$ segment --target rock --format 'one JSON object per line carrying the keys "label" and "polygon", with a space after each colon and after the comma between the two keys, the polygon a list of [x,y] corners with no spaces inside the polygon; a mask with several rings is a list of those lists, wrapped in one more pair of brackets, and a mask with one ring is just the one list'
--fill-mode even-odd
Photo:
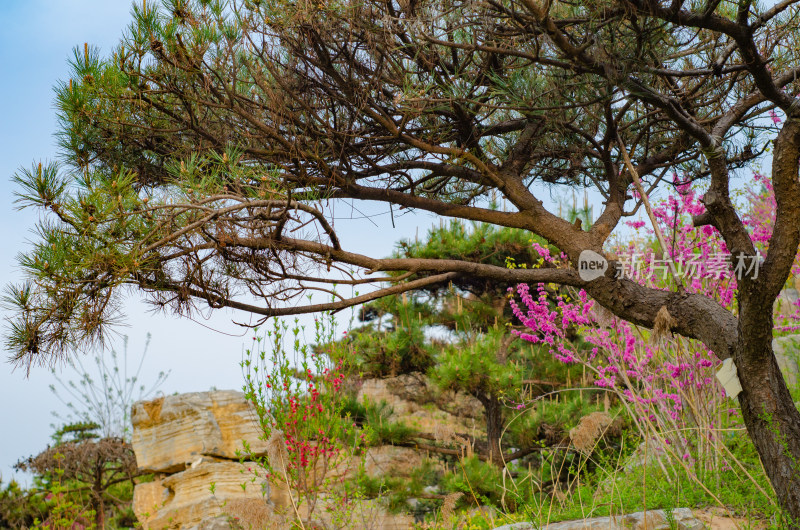
{"label": "rock", "polygon": [[762,524],[753,524],[753,519],[742,517],[736,517],[727,509],[721,508],[717,506],[694,509],[694,516],[705,524],[707,529],[712,530],[740,530],[746,528],[767,528],[766,521],[761,521]]}
{"label": "rock", "polygon": [[482,506],[473,507],[468,510],[469,517],[477,517],[479,516],[492,521],[497,518],[497,510],[495,507],[487,505],[480,505]]}
{"label": "rock", "polygon": [[469,406],[479,413],[468,416],[458,416],[444,410],[435,404],[433,391],[422,374],[408,374],[384,379],[365,379],[357,395],[359,401],[377,404],[383,401],[390,407],[395,418],[401,417],[405,424],[420,431],[431,433],[438,431],[472,435],[477,438],[485,434],[485,423],[483,419],[483,408],[477,400],[470,401],[470,396],[460,395],[452,401],[460,408]]}
{"label": "rock", "polygon": [[235,462],[214,462],[204,461],[189,469],[147,483],[137,484],[134,490],[133,510],[144,529],[179,528],[193,528],[209,530],[219,528],[228,528],[226,505],[233,501],[246,500],[272,508],[285,502],[282,496],[273,494],[273,489],[281,489],[262,480],[251,481],[255,465],[248,462],[242,464]]}
{"label": "rock", "polygon": [[428,402],[432,400],[434,392],[430,385],[426,376],[418,372],[409,374],[405,374],[385,379],[386,386],[391,393],[405,400],[419,403]]}
{"label": "rock", "polygon": [[386,379],[366,379],[362,383],[357,395],[357,400],[361,402],[368,402],[374,404],[379,404],[384,401],[392,410],[395,415],[406,415],[419,409],[418,405],[414,402],[402,398],[392,392]]}
{"label": "rock", "polygon": [[188,465],[204,456],[238,460],[237,451],[242,450],[242,441],[246,439],[255,455],[265,455],[266,443],[259,439],[261,433],[254,410],[240,391],[212,391],[169,396],[150,401],[134,403],[132,410],[133,436],[132,443],[139,469],[145,472],[170,473],[184,470]]}
{"label": "rock", "polygon": [[[647,510],[647,518],[645,522],[645,512],[638,512],[625,515],[606,517],[596,517],[575,521],[565,521],[558,523],[551,523],[545,526],[537,526],[531,523],[517,523],[498,526],[493,530],[620,530],[670,530],[664,510]],[[671,511],[678,530],[703,530],[703,523],[696,519],[689,508],[680,508]]]}
{"label": "rock", "polygon": [[[166,529],[219,530],[232,528],[231,520],[237,520],[237,527],[280,530],[292,528],[296,518],[289,491],[283,483],[263,480],[263,471],[253,462],[239,462],[236,454],[244,438],[258,455],[266,453],[266,444],[260,441],[255,415],[241,393],[233,391],[212,391],[171,396],[151,401],[136,403],[133,408],[133,446],[139,468],[154,473],[156,477],[152,482],[137,484],[134,490],[133,509],[144,530]],[[413,525],[411,516],[389,514],[379,503],[369,500],[360,500],[342,513],[342,497],[337,495],[327,498],[321,494],[314,514],[309,517],[307,502],[298,507],[301,518],[323,523],[323,527],[332,526],[336,517],[349,517],[345,528],[365,528],[406,529]],[[411,449],[388,446],[383,448],[373,448],[367,462],[376,474],[381,472],[400,473],[417,465],[422,458]],[[332,482],[356,468],[349,459],[343,459],[340,466],[326,471]]]}
{"label": "rock", "polygon": [[231,530],[231,525],[228,520],[227,516],[221,516],[219,517],[202,521],[201,523],[191,530]]}
{"label": "rock", "polygon": [[371,447],[366,450],[364,465],[364,470],[367,475],[373,477],[384,475],[392,475],[404,477],[408,477],[411,471],[415,468],[420,467],[423,461],[423,457],[420,452],[411,448],[386,445]]}
{"label": "rock", "polygon": [[642,441],[625,464],[623,468],[625,472],[629,472],[646,464],[648,465],[659,463],[668,456],[666,451],[659,441],[655,440],[650,440],[647,444]]}
{"label": "rock", "polygon": [[[670,526],[663,510],[646,511],[646,522],[645,518],[645,512],[638,512],[622,516],[600,517],[581,520],[552,523],[542,527],[527,523],[519,523],[504,525],[493,530],[618,530],[669,530]],[[686,508],[672,509],[672,515],[679,530],[704,530],[704,524],[695,517],[690,509]]]}
{"label": "rock", "polygon": [[403,414],[412,413],[420,409],[424,404],[434,404],[444,412],[461,417],[483,419],[483,408],[479,401],[471,395],[450,390],[441,391],[433,387],[426,376],[421,373],[411,373],[389,378],[364,380],[357,397],[361,401],[368,400],[374,403],[384,401],[391,406],[396,414]]}
{"label": "rock", "polygon": [[448,390],[441,393],[437,398],[437,405],[443,410],[457,417],[474,419],[482,422],[484,417],[484,408],[478,399],[466,393]]}
{"label": "rock", "polygon": [[798,360],[800,357],[800,335],[795,334],[773,339],[772,346],[777,362],[786,381],[787,385],[792,386],[797,385],[798,375]]}

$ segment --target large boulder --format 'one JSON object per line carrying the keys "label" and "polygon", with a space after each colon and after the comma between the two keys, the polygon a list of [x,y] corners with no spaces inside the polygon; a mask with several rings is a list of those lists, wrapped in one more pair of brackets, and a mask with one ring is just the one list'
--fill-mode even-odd
{"label": "large boulder", "polygon": [[[432,387],[424,374],[413,373],[387,378],[363,380],[357,396],[358,401],[376,404],[384,402],[391,408],[395,419],[401,419],[406,424],[423,432],[432,432],[443,429],[458,433],[467,433],[477,437],[484,431],[483,407],[475,398],[463,393],[449,392],[438,394]],[[469,415],[455,414],[467,410],[472,411]]]}
{"label": "large boulder", "polygon": [[423,460],[423,456],[421,452],[411,448],[387,445],[381,446],[369,447],[364,456],[364,471],[367,475],[372,477],[385,476],[393,476],[408,477],[411,472],[422,465]]}
{"label": "large boulder", "polygon": [[774,339],[772,345],[776,360],[788,385],[793,386],[797,384],[798,372],[798,361],[800,358],[800,335],[794,334]]}
{"label": "large boulder", "polygon": [[132,409],[132,422],[133,426],[132,443],[139,469],[145,472],[172,473],[184,470],[190,464],[203,456],[208,456],[227,459],[239,459],[237,452],[242,450],[243,439],[248,443],[252,452],[259,456],[265,454],[266,444],[260,438],[261,433],[254,410],[241,392],[227,390],[181,394],[135,403]]}
{"label": "large boulder", "polygon": [[[237,453],[242,447],[242,440],[247,441],[253,453],[260,456],[266,454],[267,444],[259,439],[260,432],[254,412],[240,392],[228,390],[177,395],[136,403],[133,408],[133,446],[139,469],[155,474],[153,481],[135,485],[133,509],[143,529],[225,530],[230,528],[293,529],[297,508],[300,518],[328,527],[341,504],[341,498],[320,496],[316,510],[309,516],[307,504],[294,504],[285,483],[278,479],[266,480],[264,470],[251,460],[241,462]],[[362,500],[349,509],[350,523],[345,527],[354,529],[369,528],[402,529],[411,527],[413,521],[410,516],[389,514],[375,500]],[[370,449],[367,465],[375,474],[383,469],[398,470],[402,467],[415,465],[417,455],[410,450],[389,447]],[[344,459],[340,466],[325,471],[333,482],[357,468],[351,460]],[[294,500],[301,495],[295,491]]]}
{"label": "large boulder", "polygon": [[134,489],[133,510],[143,528],[151,530],[169,528],[193,529],[230,528],[227,518],[231,515],[227,505],[246,501],[269,512],[278,507],[283,508],[288,498],[275,484],[270,485],[265,479],[256,477],[257,466],[249,462],[213,461],[201,460],[188,469],[150,482],[138,484]]}

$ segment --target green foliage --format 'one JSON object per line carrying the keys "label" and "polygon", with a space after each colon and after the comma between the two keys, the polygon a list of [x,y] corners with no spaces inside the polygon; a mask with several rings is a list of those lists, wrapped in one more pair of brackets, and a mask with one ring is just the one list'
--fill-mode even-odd
{"label": "green foliage", "polygon": [[96,439],[100,437],[95,431],[101,428],[99,424],[92,422],[77,422],[64,425],[56,430],[51,436],[55,445],[59,445],[70,442],[79,442]]}
{"label": "green foliage", "polygon": [[439,489],[442,485],[443,474],[441,468],[432,459],[425,459],[419,467],[409,470],[407,479],[392,474],[368,475],[362,472],[357,475],[356,479],[364,495],[368,498],[379,498],[384,500],[388,509],[393,512],[408,511],[410,507],[408,499],[416,499],[416,506],[412,511],[416,514],[422,514],[430,512],[439,504],[436,499],[427,499],[426,488]]}
{"label": "green foliage", "polygon": [[[53,437],[59,442],[53,447],[49,447],[37,455],[18,462],[14,467],[19,470],[34,473],[35,487],[28,493],[31,498],[42,498],[49,500],[46,525],[57,524],[52,522],[80,515],[80,519],[93,516],[93,524],[100,528],[105,528],[109,521],[130,521],[132,516],[131,505],[134,479],[139,475],[134,453],[130,445],[121,438],[108,438],[96,439],[87,435],[87,429],[97,428],[92,425],[72,425],[59,430]],[[66,440],[65,436],[74,436],[73,440]]]}
{"label": "green foliage", "polygon": [[384,400],[379,403],[366,402],[365,407],[364,424],[369,426],[372,432],[372,436],[370,441],[372,445],[399,445],[408,442],[413,438],[417,431],[406,425],[402,420],[392,419],[393,411]]}
{"label": "green foliage", "polygon": [[[520,265],[536,263],[540,258],[530,244],[535,241],[545,246],[546,243],[543,239],[524,230],[496,226],[486,223],[466,222],[458,220],[449,220],[438,227],[432,227],[422,241],[401,240],[397,245],[395,257],[433,259],[456,259],[504,267],[507,259],[511,259]],[[478,286],[487,284],[473,284]]]}
{"label": "green foliage", "polygon": [[496,466],[482,461],[476,457],[472,456],[460,460],[451,472],[446,473],[441,482],[447,491],[464,493],[464,502],[471,503],[476,501],[480,505],[486,504],[500,506],[501,502],[503,481],[501,472]]}
{"label": "green foliage", "polygon": [[[515,268],[530,268],[546,265],[531,244],[535,242],[548,247],[545,240],[525,230],[496,226],[492,224],[451,220],[429,230],[425,238],[421,240],[400,240],[393,257],[466,261],[506,268],[510,263]],[[427,287],[422,291],[436,298],[452,297],[452,288],[463,296],[468,293],[473,297],[482,301],[482,305],[471,308],[471,322],[458,322],[459,312],[453,311],[456,307],[447,307],[444,315],[437,311],[438,324],[453,329],[458,324],[484,330],[498,318],[504,321],[511,317],[507,304],[501,302],[509,285],[501,281],[483,278],[473,275],[462,275],[447,283]],[[417,309],[424,316],[431,314],[421,309]]]}
{"label": "green foliage", "polygon": [[[733,454],[756,481],[749,480],[737,466],[730,467],[731,461],[721,457],[725,469],[716,469],[718,475],[704,479],[692,476],[682,467],[675,468],[676,475],[666,474],[659,465],[637,466],[625,472],[618,467],[625,462],[626,452],[619,456],[618,451],[610,450],[602,454],[602,464],[590,474],[584,476],[560,501],[550,495],[531,491],[526,494],[527,503],[520,505],[521,510],[517,517],[543,525],[550,522],[658,509],[673,509],[679,507],[698,508],[723,504],[732,515],[754,522],[780,516],[772,498],[764,495],[763,491],[770,491],[769,481],[763,472],[753,444],[737,435],[738,440],[730,446]],[[638,443],[635,437],[628,446]]]}
{"label": "green foliage", "polygon": [[498,358],[498,354],[509,348],[502,343],[509,338],[505,329],[490,329],[487,333],[472,340],[444,345],[437,357],[437,364],[429,372],[432,378],[440,388],[455,388],[473,395],[494,395],[502,397],[516,394],[520,388],[523,378],[530,373],[524,359],[517,356],[506,355]]}
{"label": "green foliage", "polygon": [[[520,9],[496,2],[411,2],[399,11],[393,2],[308,2],[245,0],[233,6],[217,0],[166,0],[136,4],[123,39],[108,57],[88,45],[75,50],[69,79],[59,85],[56,98],[64,163],[22,169],[16,177],[20,207],[35,207],[46,212],[31,250],[19,258],[27,282],[7,287],[4,303],[14,311],[5,342],[17,364],[48,363],[76,346],[102,340],[131,284],[144,291],[155,305],[188,315],[198,302],[220,308],[265,300],[253,313],[275,316],[280,303],[308,289],[328,289],[332,268],[356,286],[358,272],[391,271],[413,282],[446,271],[448,279],[429,284],[412,300],[372,306],[376,324],[355,334],[363,343],[363,371],[383,375],[428,370],[446,389],[470,392],[485,405],[488,428],[497,442],[498,427],[509,427],[509,408],[541,401],[550,412],[542,421],[571,422],[583,407],[570,399],[555,413],[551,398],[519,386],[539,371],[523,349],[490,336],[507,323],[502,270],[471,274],[482,264],[521,269],[540,264],[531,254],[528,230],[546,235],[574,258],[583,248],[600,247],[611,226],[599,226],[588,234],[546,213],[537,192],[550,184],[595,187],[607,200],[602,219],[614,225],[628,212],[629,181],[621,159],[630,155],[648,187],[675,171],[706,179],[708,160],[719,159],[712,172],[720,190],[735,171],[754,159],[769,142],[767,112],[796,113],[792,73],[799,51],[794,10],[751,3],[687,3],[680,14],[640,5],[611,10],[605,2],[547,3],[545,12],[534,2]],[[336,204],[377,200],[396,206],[506,225],[451,223],[431,232],[425,243],[405,242],[397,252],[401,265],[345,252],[329,223]],[[522,441],[522,435],[512,420],[508,438]],[[585,208],[567,213],[577,220],[591,213]],[[512,209],[499,211],[497,191]],[[675,90],[677,73],[683,85],[701,90]],[[333,406],[332,425],[345,424]],[[767,56],[750,61],[754,49]],[[624,296],[615,307],[630,307]]]}
{"label": "green foliage", "polygon": [[302,328],[296,320],[291,330],[287,323],[275,320],[273,328],[266,333],[266,337],[254,337],[253,349],[247,349],[241,364],[244,380],[244,396],[254,407],[262,433],[261,437],[267,444],[267,456],[253,454],[246,442],[240,458],[258,463],[249,482],[270,480],[283,484],[288,489],[296,516],[299,505],[307,513],[309,520],[316,520],[323,509],[332,517],[348,521],[353,515],[351,501],[361,496],[356,484],[340,481],[337,474],[350,472],[360,451],[373,436],[368,426],[358,430],[359,421],[371,416],[370,409],[355,403],[345,384],[349,370],[344,360],[350,356],[334,350],[343,346],[331,340],[337,324],[334,315],[328,312],[315,322],[315,349],[306,342]]}
{"label": "green foliage", "polygon": [[348,331],[348,340],[357,354],[357,362],[356,369],[364,375],[396,375],[428,370],[433,365],[434,360],[430,346],[425,336],[425,326],[422,320],[422,311],[429,312],[430,308],[423,304],[398,298],[383,300],[365,310],[369,312],[380,311],[380,315],[377,319],[375,328],[364,328]]}
{"label": "green foliage", "polygon": [[[51,504],[47,519],[43,521],[35,519],[32,529],[53,530],[71,530],[78,525],[88,530],[93,530],[97,528],[96,521],[96,511],[79,502],[74,495],[70,495],[71,489],[65,484],[64,469],[57,464],[53,472],[53,477],[48,494]],[[55,453],[55,461],[63,460],[65,456]]]}
{"label": "green foliage", "polygon": [[13,480],[4,486],[0,480],[0,528],[17,529],[29,528],[33,525],[35,520],[42,520],[47,518],[50,507],[43,495],[30,491],[25,490],[15,481]]}
{"label": "green foliage", "polygon": [[[583,414],[595,410],[598,392],[591,390],[554,394],[569,406],[544,407],[551,399],[548,393],[574,382],[587,387],[587,380],[578,369],[556,362],[545,348],[516,340],[509,332],[512,322],[506,295],[507,285],[497,281],[477,283],[468,278],[459,278],[449,284],[431,286],[398,296],[386,297],[366,305],[360,315],[363,326],[349,331],[342,343],[350,346],[356,355],[356,368],[362,377],[382,377],[421,372],[440,394],[455,390],[475,397],[484,407],[487,437],[476,449],[484,458],[491,454],[496,466],[503,464],[497,453],[504,447],[526,448],[559,441],[540,432],[566,421],[574,425]],[[431,259],[458,259],[518,268],[541,267],[547,265],[534,249],[532,236],[521,230],[452,221],[430,230],[424,240],[400,241],[395,256]],[[384,414],[365,418],[380,441],[406,444],[417,434]],[[543,400],[535,415],[515,412],[537,399]],[[419,396],[428,400],[436,396]]]}

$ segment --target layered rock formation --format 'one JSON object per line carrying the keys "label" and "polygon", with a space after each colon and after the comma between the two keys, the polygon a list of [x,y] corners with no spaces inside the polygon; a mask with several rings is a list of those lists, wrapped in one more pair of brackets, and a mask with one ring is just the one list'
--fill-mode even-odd
{"label": "layered rock formation", "polygon": [[260,432],[255,413],[239,391],[213,391],[182,394],[134,404],[132,411],[133,434],[132,443],[140,470],[156,473],[174,473],[183,470],[202,456],[238,461],[243,439],[248,442],[253,453],[259,456],[265,455],[266,444],[259,438]]}
{"label": "layered rock formation", "polygon": [[363,380],[356,398],[362,402],[368,401],[376,404],[384,402],[392,409],[394,417],[400,417],[405,424],[424,432],[449,431],[459,433],[466,433],[476,437],[485,436],[485,423],[483,419],[483,407],[477,399],[465,393],[449,392],[442,393],[433,389],[427,378],[422,373],[413,373],[389,378]]}
{"label": "layered rock formation", "polygon": [[225,507],[228,503],[245,500],[273,509],[287,504],[287,495],[280,487],[257,478],[258,466],[252,462],[239,463],[239,454],[245,440],[255,455],[262,456],[266,451],[266,444],[259,438],[260,432],[254,412],[240,391],[213,391],[176,395],[134,404],[132,412],[133,433],[132,443],[140,470],[153,473],[156,478],[151,482],[138,484],[134,491],[134,512],[144,528],[154,529],[171,528],[187,528],[208,529],[229,527]]}
{"label": "layered rock formation", "polygon": [[[132,443],[140,470],[154,474],[154,481],[137,484],[134,490],[133,510],[145,530],[168,529],[219,530],[231,528],[290,528],[295,515],[290,496],[284,484],[263,479],[264,473],[254,461],[239,461],[244,441],[249,445],[251,455],[266,456],[266,443],[259,439],[261,432],[254,412],[242,393],[233,391],[213,391],[170,396],[134,404],[132,414],[133,430]],[[364,501],[352,507],[353,528],[405,529],[411,527],[413,520],[409,515],[389,515],[375,501]],[[367,473],[377,475],[418,465],[419,455],[410,449],[387,447],[369,448],[365,464]],[[317,511],[325,517],[327,504],[340,501],[322,497]],[[307,511],[300,505],[299,512],[301,518],[308,519]]]}
{"label": "layered rock formation", "polygon": [[145,529],[182,528],[203,530],[231,528],[227,517],[231,516],[228,504],[245,500],[265,508],[274,515],[274,504],[284,504],[284,499],[277,503],[271,487],[265,481],[250,482],[253,473],[247,470],[248,465],[227,461],[208,461],[201,459],[188,469],[150,482],[139,484],[134,489],[133,511]]}

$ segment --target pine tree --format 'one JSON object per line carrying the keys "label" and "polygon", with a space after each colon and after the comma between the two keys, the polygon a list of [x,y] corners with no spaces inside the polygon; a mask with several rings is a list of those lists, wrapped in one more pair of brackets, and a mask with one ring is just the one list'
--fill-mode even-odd
{"label": "pine tree", "polygon": [[[440,391],[452,390],[466,393],[477,399],[483,407],[487,440],[473,440],[480,457],[500,467],[529,453],[530,447],[510,453],[503,453],[501,442],[509,417],[508,410],[519,403],[520,397],[548,355],[532,355],[532,349],[509,332],[513,320],[508,307],[506,291],[509,286],[503,282],[479,281],[474,277],[461,279],[382,299],[364,307],[360,316],[365,325],[349,332],[349,339],[359,357],[361,373],[373,376],[393,376],[415,372],[425,372]],[[544,262],[534,249],[532,238],[523,231],[482,224],[468,225],[455,221],[431,230],[423,241],[400,241],[396,256],[432,259],[457,259],[510,267],[543,266]],[[516,445],[512,428],[505,437]]]}

